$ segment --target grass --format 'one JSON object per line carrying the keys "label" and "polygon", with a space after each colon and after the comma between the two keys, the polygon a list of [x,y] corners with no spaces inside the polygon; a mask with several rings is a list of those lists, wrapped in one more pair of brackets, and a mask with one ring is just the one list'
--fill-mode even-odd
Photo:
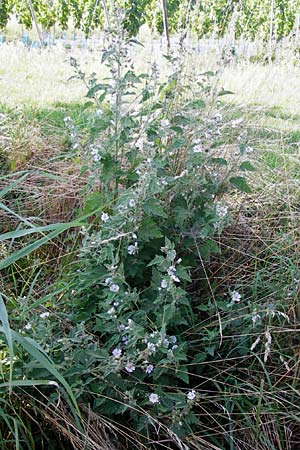
{"label": "grass", "polygon": [[[299,446],[299,348],[298,325],[300,312],[298,279],[300,275],[299,258],[299,209],[300,137],[299,68],[291,64],[287,66],[279,62],[269,65],[244,61],[221,67],[214,55],[204,56],[196,62],[199,74],[208,70],[220,70],[219,84],[235,94],[222,98],[221,109],[226,122],[242,117],[244,122],[237,128],[228,127],[228,140],[219,142],[219,147],[230,155],[233,150],[229,142],[235,142],[240,133],[246,133],[253,152],[250,157],[257,170],[249,175],[253,192],[246,197],[238,195],[230,201],[235,221],[218,243],[223,253],[210,259],[204,281],[210,280],[217,292],[221,294],[233,285],[244,291],[245,299],[238,312],[240,318],[248,316],[254,311],[267,317],[264,333],[269,329],[272,334],[272,351],[270,361],[263,363],[265,348],[263,344],[266,334],[259,335],[253,327],[245,330],[243,336],[233,335],[225,337],[234,343],[239,342],[241,357],[215,362],[219,376],[214,380],[205,380],[205,363],[197,363],[198,385],[215,392],[203,399],[199,416],[208,415],[210,427],[201,429],[186,442],[192,449],[220,448],[218,436],[223,433],[232,437],[227,440],[229,450],[278,450],[296,450]],[[94,112],[83,109],[85,89],[79,81],[69,79],[73,74],[67,60],[70,53],[64,50],[27,50],[20,46],[10,45],[0,47],[0,58],[3,62],[0,75],[0,113],[7,115],[3,126],[0,121],[0,153],[7,156],[5,171],[15,180],[14,172],[35,169],[42,171],[27,179],[8,199],[8,206],[24,218],[38,220],[41,225],[73,220],[81,206],[81,193],[86,181],[74,161],[60,157],[69,153],[69,140],[63,119],[67,116],[71,116],[83,137],[92,122]],[[51,240],[45,251],[19,261],[1,278],[2,289],[13,298],[6,308],[13,310],[20,304],[33,311],[42,307],[63,308],[59,294],[54,294],[41,305],[40,299],[51,290],[51,284],[65,266],[63,262],[77,251],[71,234],[65,233],[60,240]],[[115,433],[123,433],[116,424],[107,424],[104,418],[82,408],[87,442],[82,439],[63,400],[57,410],[51,411],[44,398],[30,413],[46,424],[76,448],[97,448],[109,439],[114,450]],[[83,51],[75,54],[85,71],[104,74],[99,55]],[[1,232],[15,229],[21,220],[11,215],[2,214]],[[255,356],[243,353],[243,347],[261,337]],[[24,396],[18,391],[16,403],[22,417],[28,413],[24,404]],[[197,339],[199,328],[207,326],[204,321],[190,330],[196,347],[202,345]],[[290,318],[290,324],[271,306],[280,303]],[[144,57],[149,48],[140,51],[137,63],[141,70],[145,68]],[[27,416],[24,424],[18,416],[21,431],[28,426],[30,435],[30,421]],[[29,290],[35,302],[20,299]],[[128,449],[136,436],[128,432]],[[234,317],[222,325],[231,328]],[[42,267],[42,284],[36,277]],[[0,247],[4,259],[8,249]],[[44,358],[38,353],[41,362],[47,364]],[[141,444],[136,448],[152,448]]]}

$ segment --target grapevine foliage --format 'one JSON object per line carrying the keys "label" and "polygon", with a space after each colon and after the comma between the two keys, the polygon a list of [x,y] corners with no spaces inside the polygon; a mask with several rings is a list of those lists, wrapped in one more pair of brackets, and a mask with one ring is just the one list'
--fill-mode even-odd
{"label": "grapevine foliage", "polygon": [[[293,31],[300,8],[300,0],[274,0],[273,15],[271,9],[271,2],[267,0],[233,0],[229,2],[225,0],[168,0],[167,5],[168,21],[170,32],[177,32],[187,25],[200,38],[213,33],[218,36],[222,36],[227,32],[229,24],[234,28],[236,37],[243,36],[250,39],[259,38],[268,39],[270,32],[271,16],[272,18],[272,36],[278,40],[288,35]],[[67,30],[70,24],[82,31],[88,36],[93,30],[103,27],[104,19],[103,2],[99,0],[31,0],[35,15],[38,22],[45,30],[49,30],[52,26],[57,25],[63,30]],[[160,2],[156,0],[118,0],[118,4],[125,12],[124,26],[129,35],[134,36],[138,33],[140,27],[146,22],[153,30],[163,33],[163,22]],[[28,29],[32,28],[32,17],[28,0],[0,0],[0,29],[5,28],[10,17],[14,14],[20,23]]]}

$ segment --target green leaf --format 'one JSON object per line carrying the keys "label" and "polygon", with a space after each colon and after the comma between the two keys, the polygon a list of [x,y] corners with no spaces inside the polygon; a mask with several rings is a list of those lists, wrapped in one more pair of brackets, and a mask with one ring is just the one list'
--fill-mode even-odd
{"label": "green leaf", "polygon": [[27,256],[31,253],[39,248],[63,232],[70,228],[70,224],[64,224],[59,227],[55,230],[51,232],[46,236],[41,238],[30,244],[18,250],[2,260],[0,263],[0,270],[4,269],[17,261],[22,258]]}
{"label": "green leaf", "polygon": [[29,174],[30,173],[25,173],[24,175],[17,180],[4,187],[4,188],[0,190],[0,198],[4,197],[5,195],[19,185]]}
{"label": "green leaf", "polygon": [[5,387],[12,386],[16,387],[31,386],[38,386],[42,385],[47,386],[55,386],[55,384],[58,388],[58,384],[55,381],[51,380],[13,380],[12,382],[6,383],[8,382],[2,383],[0,384],[0,388]]}
{"label": "green leaf", "polygon": [[175,373],[176,377],[183,381],[184,383],[188,384],[189,382],[189,378],[187,366],[180,366],[180,367]]}
{"label": "green leaf", "polygon": [[91,98],[93,98],[97,92],[101,90],[102,91],[104,90],[105,92],[108,87],[108,85],[107,84],[103,84],[99,83],[100,84],[97,84],[88,90],[86,97]]}
{"label": "green leaf", "polygon": [[233,177],[229,180],[232,185],[237,189],[241,191],[246,193],[250,193],[251,191],[251,189],[243,177],[237,176],[238,177]]}
{"label": "green leaf", "polygon": [[[28,228],[21,230],[17,230],[0,235],[0,242],[9,239],[15,239],[21,237],[22,237],[35,233],[40,233],[44,234],[44,232],[48,231],[52,231],[67,225],[67,223],[55,223],[57,224],[53,224],[39,227]],[[78,226],[81,225],[78,222]]]}
{"label": "green leaf", "polygon": [[163,236],[160,229],[156,223],[149,217],[145,217],[142,222],[139,231],[139,239],[142,241],[148,242],[153,239],[161,238]]}
{"label": "green leaf", "polygon": [[148,267],[156,265],[159,265],[163,263],[165,259],[164,257],[160,255],[156,255],[154,258],[147,266]]}
{"label": "green leaf", "polygon": [[223,165],[225,166],[227,165],[227,161],[223,158],[213,158],[209,161],[213,164],[219,165]]}
{"label": "green leaf", "polygon": [[13,370],[14,352],[12,334],[9,322],[7,311],[2,295],[0,293],[0,320],[2,324],[2,329],[7,341],[9,351],[10,361],[9,382],[9,389],[11,393],[11,391]]}
{"label": "green leaf", "polygon": [[[32,340],[30,340],[19,333],[11,330],[11,338],[15,341],[19,343],[34,359],[40,363],[43,368],[44,368],[56,378],[66,390],[69,396],[69,397],[75,408],[79,417],[80,417],[80,411],[76,400],[71,388],[65,379],[58,371],[55,366],[53,362],[40,351],[36,345],[33,345]],[[4,327],[0,327],[0,332],[5,333]]]}
{"label": "green leaf", "polygon": [[243,162],[240,166],[240,169],[244,171],[248,171],[255,172],[256,170],[256,168],[248,161]]}
{"label": "green leaf", "polygon": [[196,109],[196,110],[205,108],[206,104],[202,99],[197,99],[199,100],[194,100],[188,103],[186,106],[192,109]]}
{"label": "green leaf", "polygon": [[103,193],[102,195],[101,193],[96,191],[87,195],[83,211],[84,214],[88,214],[92,212],[96,209],[101,207],[103,205],[104,201]]}
{"label": "green leaf", "polygon": [[194,358],[193,357],[192,364],[197,364],[201,363],[206,360],[207,356],[207,354],[203,352],[198,353]]}
{"label": "green leaf", "polygon": [[174,304],[169,304],[164,307],[163,316],[164,323],[168,325],[169,324],[171,320],[174,316],[176,312],[176,308]]}
{"label": "green leaf", "polygon": [[239,147],[241,156],[243,156],[246,152],[247,147],[246,144],[240,144]]}
{"label": "green leaf", "polygon": [[235,93],[231,91],[227,90],[223,90],[223,89],[216,95],[219,96],[230,95],[234,95]]}
{"label": "green leaf", "polygon": [[152,215],[164,218],[168,218],[168,216],[163,209],[163,208],[161,205],[159,200],[155,198],[150,198],[152,199],[147,200],[144,205],[143,208],[144,212],[150,216]]}

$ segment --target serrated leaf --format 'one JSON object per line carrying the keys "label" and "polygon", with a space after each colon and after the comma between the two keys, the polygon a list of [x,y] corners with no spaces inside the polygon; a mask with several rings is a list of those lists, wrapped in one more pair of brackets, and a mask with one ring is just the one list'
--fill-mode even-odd
{"label": "serrated leaf", "polygon": [[176,377],[183,381],[184,383],[189,384],[189,379],[188,370],[186,366],[180,366],[180,367],[175,373]]}
{"label": "serrated leaf", "polygon": [[88,94],[87,92],[86,97],[91,98],[93,98],[97,92],[101,90],[101,91],[106,90],[108,86],[107,84],[103,84],[99,83],[100,84],[97,84],[88,90]]}
{"label": "serrated leaf", "polygon": [[157,255],[156,255],[154,259],[146,266],[149,267],[150,267],[154,265],[159,265],[163,263],[165,259],[164,258],[163,256]]}
{"label": "serrated leaf", "polygon": [[144,212],[150,216],[151,215],[160,217],[164,218],[168,218],[168,216],[163,209],[158,199],[154,198],[150,198],[152,199],[147,200],[144,205],[143,208]]}
{"label": "serrated leaf", "polygon": [[194,358],[193,357],[192,364],[197,364],[202,362],[206,360],[207,356],[207,354],[203,352],[198,353]]}
{"label": "serrated leaf", "polygon": [[145,217],[142,222],[139,231],[139,239],[142,241],[148,242],[153,239],[161,238],[163,236],[160,229],[156,223],[149,217]]}
{"label": "serrated leaf", "polygon": [[251,189],[243,177],[237,176],[238,177],[234,177],[230,178],[230,182],[234,187],[242,192],[249,193],[251,192]]}
{"label": "serrated leaf", "polygon": [[103,195],[100,193],[96,191],[92,193],[87,195],[83,211],[85,213],[83,214],[88,214],[95,210],[95,209],[99,208],[103,205],[104,201]]}
{"label": "serrated leaf", "polygon": [[174,304],[169,304],[164,307],[163,317],[164,323],[168,324],[174,316],[176,311],[176,308]]}

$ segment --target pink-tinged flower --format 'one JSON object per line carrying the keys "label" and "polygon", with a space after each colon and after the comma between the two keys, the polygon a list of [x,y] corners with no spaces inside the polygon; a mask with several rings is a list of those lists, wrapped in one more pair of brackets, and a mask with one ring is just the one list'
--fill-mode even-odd
{"label": "pink-tinged flower", "polygon": [[128,373],[132,373],[135,369],[135,365],[133,363],[129,362],[128,362],[125,367],[125,369]]}
{"label": "pink-tinged flower", "polygon": [[145,371],[147,375],[151,374],[154,369],[154,366],[150,364],[146,367]]}
{"label": "pink-tinged flower", "polygon": [[160,398],[157,394],[153,393],[152,392],[149,396],[149,399],[150,403],[155,404],[161,403],[160,402]]}
{"label": "pink-tinged flower", "polygon": [[118,348],[116,348],[112,351],[112,355],[113,355],[115,359],[119,359],[120,358],[122,354],[122,350]]}

